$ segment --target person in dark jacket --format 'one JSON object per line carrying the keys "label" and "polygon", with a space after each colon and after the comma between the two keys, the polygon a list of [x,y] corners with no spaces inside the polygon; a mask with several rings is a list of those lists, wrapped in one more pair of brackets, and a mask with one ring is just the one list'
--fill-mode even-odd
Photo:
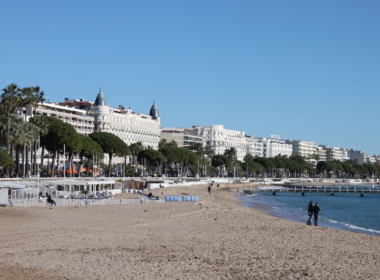
{"label": "person in dark jacket", "polygon": [[314,213],[313,208],[314,208],[313,201],[310,201],[308,205],[308,212],[309,218],[307,222],[307,225],[311,225],[312,218],[313,216],[313,211]]}
{"label": "person in dark jacket", "polygon": [[52,207],[52,205],[56,205],[56,203],[53,199],[52,201],[51,195],[48,195],[47,198],[47,203],[51,205]]}
{"label": "person in dark jacket", "polygon": [[314,225],[317,226],[319,212],[322,208],[319,207],[319,203],[317,202],[313,208],[314,218]]}

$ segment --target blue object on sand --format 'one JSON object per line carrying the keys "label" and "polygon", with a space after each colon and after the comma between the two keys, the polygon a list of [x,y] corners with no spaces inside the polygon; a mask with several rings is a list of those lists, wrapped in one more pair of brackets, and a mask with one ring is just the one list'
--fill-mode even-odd
{"label": "blue object on sand", "polygon": [[181,196],[165,196],[165,201],[181,201]]}
{"label": "blue object on sand", "polygon": [[196,196],[183,196],[182,199],[183,201],[196,202],[198,201],[198,197]]}

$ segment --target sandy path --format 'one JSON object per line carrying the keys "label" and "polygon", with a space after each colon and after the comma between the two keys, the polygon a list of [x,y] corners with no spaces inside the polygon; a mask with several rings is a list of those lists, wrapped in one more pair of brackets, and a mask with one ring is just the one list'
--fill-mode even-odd
{"label": "sandy path", "polygon": [[210,196],[206,191],[207,185],[158,189],[151,191],[158,196],[187,194],[199,196],[200,202],[170,202],[158,204],[72,207],[21,208],[0,208],[0,279],[380,279],[380,241],[379,237],[321,227],[315,227],[276,218],[260,212],[237,205],[236,192],[227,189],[237,187],[242,189],[242,185],[226,185],[216,188],[215,183]]}

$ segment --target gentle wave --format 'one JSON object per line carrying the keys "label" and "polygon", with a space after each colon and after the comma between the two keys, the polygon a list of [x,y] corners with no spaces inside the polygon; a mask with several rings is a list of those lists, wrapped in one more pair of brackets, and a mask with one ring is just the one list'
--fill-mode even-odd
{"label": "gentle wave", "polygon": [[369,232],[373,233],[380,234],[380,231],[372,229],[366,228],[364,228],[348,224],[333,220],[324,218],[331,223],[338,224],[342,225],[348,228],[356,230],[365,232]]}
{"label": "gentle wave", "polygon": [[[328,210],[327,214],[333,214],[331,217],[327,217],[321,213],[320,217],[322,226],[326,226],[339,229],[375,235],[380,235],[380,231],[378,227],[378,223],[373,223],[379,219],[374,219],[366,221],[361,220],[361,225],[350,225],[352,217],[348,217],[350,220],[344,221],[340,220],[339,212],[335,212],[347,208],[346,203],[356,203],[353,211],[360,213],[367,210],[361,206],[362,204],[362,200],[351,195],[342,199],[338,197],[322,196],[312,195],[310,199],[321,201],[322,205],[326,205],[324,211]],[[300,207],[300,205],[306,205],[310,200],[300,196],[286,195],[276,197],[269,195],[260,194],[255,197],[248,198],[247,202],[254,201],[268,206],[273,210],[263,211],[271,214],[279,216],[283,218],[299,222],[303,222],[307,220],[308,216],[306,215],[307,211],[304,207]],[[373,204],[376,200],[367,200],[367,203]],[[248,206],[254,208],[254,205],[249,203]],[[329,210],[327,206],[332,206]],[[352,224],[356,224],[354,220]]]}

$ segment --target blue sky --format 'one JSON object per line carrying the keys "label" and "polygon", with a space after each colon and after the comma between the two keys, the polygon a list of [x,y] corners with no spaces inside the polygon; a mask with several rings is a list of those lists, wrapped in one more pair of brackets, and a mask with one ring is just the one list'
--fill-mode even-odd
{"label": "blue sky", "polygon": [[380,1],[213,1],[37,1],[14,0],[1,2],[2,15],[0,31],[1,45],[0,88],[16,82],[21,87],[39,85],[51,101],[59,102],[66,98],[82,98],[94,101],[101,86],[110,106],[124,105],[138,112],[147,113],[155,99],[160,112],[162,126],[187,127],[193,125],[223,124],[226,128],[246,131],[250,136],[268,137],[272,134],[279,134],[284,139],[304,140],[338,147],[359,149],[371,154],[380,154],[379,138],[380,134],[377,124],[380,82],[379,76],[380,58]]}

